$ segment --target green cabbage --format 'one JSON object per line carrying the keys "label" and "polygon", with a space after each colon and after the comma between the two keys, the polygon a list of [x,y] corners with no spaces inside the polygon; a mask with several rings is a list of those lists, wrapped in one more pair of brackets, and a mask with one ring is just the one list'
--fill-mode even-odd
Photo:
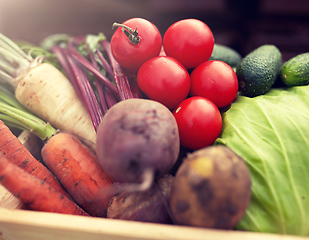
{"label": "green cabbage", "polygon": [[236,228],[249,231],[308,236],[309,234],[309,86],[284,89],[274,89],[266,94],[253,98],[238,96],[230,109],[223,113],[223,130],[221,136],[216,140],[216,144],[224,144],[232,149],[245,160],[250,170],[252,185],[252,194],[251,201],[245,215]]}

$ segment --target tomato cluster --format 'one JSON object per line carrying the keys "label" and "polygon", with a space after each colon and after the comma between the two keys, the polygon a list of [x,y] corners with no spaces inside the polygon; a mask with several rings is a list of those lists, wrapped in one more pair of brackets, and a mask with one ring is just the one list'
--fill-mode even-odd
{"label": "tomato cluster", "polygon": [[141,91],[150,99],[160,102],[172,111],[177,122],[182,146],[196,150],[211,145],[220,134],[222,126],[222,121],[220,109],[229,105],[235,98],[238,91],[238,80],[235,71],[226,63],[216,60],[209,60],[214,46],[214,36],[210,28],[202,21],[195,19],[186,19],[175,22],[166,31],[163,38],[156,26],[147,20],[140,18],[133,18],[120,25],[111,39],[112,54],[122,67],[136,74],[137,83]]}

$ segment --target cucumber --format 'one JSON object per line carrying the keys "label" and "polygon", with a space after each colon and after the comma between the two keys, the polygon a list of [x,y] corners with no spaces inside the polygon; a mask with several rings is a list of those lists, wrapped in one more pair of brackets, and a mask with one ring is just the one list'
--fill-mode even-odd
{"label": "cucumber", "polygon": [[239,86],[239,90],[242,95],[249,97],[254,97],[268,92],[277,79],[278,73],[282,64],[282,55],[279,49],[275,45],[271,45],[265,44],[257,48],[244,57],[239,64],[236,69],[236,74],[238,78]]}
{"label": "cucumber", "polygon": [[309,83],[309,52],[307,52],[298,55],[292,58],[283,64],[280,71],[280,76],[283,83],[289,87],[296,86],[301,86],[308,85]]}
{"label": "cucumber", "polygon": [[242,58],[242,56],[235,50],[227,46],[215,43],[214,46],[212,54],[209,60],[219,60],[224,62],[228,64],[233,68],[237,67],[237,66],[240,62]]}

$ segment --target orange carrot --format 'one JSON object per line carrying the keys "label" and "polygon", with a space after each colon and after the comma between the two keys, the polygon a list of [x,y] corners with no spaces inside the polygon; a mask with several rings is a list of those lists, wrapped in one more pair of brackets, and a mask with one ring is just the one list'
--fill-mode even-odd
{"label": "orange carrot", "polygon": [[14,164],[9,161],[3,154],[0,154],[0,183],[8,190],[17,197],[25,204],[34,210],[39,211],[51,212],[68,214],[77,215],[90,216],[86,212],[75,203],[50,186],[50,185],[43,181],[28,173]]}
{"label": "orange carrot", "polygon": [[61,132],[56,134],[47,141],[43,147],[41,153],[43,161],[48,168],[50,169],[60,182],[65,189],[69,192],[76,202],[92,216],[105,217],[108,205],[110,200],[114,194],[113,181],[103,170],[98,163],[95,153],[80,141],[75,135],[68,133]]}
{"label": "orange carrot", "polygon": [[60,183],[50,171],[30,153],[27,149],[18,139],[4,123],[0,119],[0,153],[4,154],[8,160],[34,176],[44,181],[50,185],[55,189],[70,199],[72,199],[68,192],[64,190]]}

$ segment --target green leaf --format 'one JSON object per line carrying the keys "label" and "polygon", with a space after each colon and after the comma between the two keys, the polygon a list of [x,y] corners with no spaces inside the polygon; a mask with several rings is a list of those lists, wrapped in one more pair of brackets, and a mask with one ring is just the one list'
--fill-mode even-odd
{"label": "green leaf", "polygon": [[253,98],[238,96],[230,109],[223,113],[223,128],[222,135],[217,139],[216,144],[224,144],[232,149],[245,160],[250,170],[252,183],[252,198],[245,215],[236,228],[250,231],[287,234],[309,236],[309,133],[309,86],[284,89],[274,89],[266,94]]}
{"label": "green leaf", "polygon": [[86,37],[86,43],[88,44],[89,48],[93,53],[97,51],[100,47],[100,46],[99,42],[106,39],[105,35],[102,33],[97,34],[99,35],[94,35],[88,34]]}
{"label": "green leaf", "polygon": [[[28,55],[32,57],[34,59],[38,57],[42,58],[42,62],[51,64],[52,65],[61,70],[61,68],[58,60],[56,55],[50,51],[52,45],[50,45],[50,49],[48,51],[47,49],[33,44],[25,41],[16,41],[15,43]],[[52,43],[55,45],[56,43],[57,42]]]}
{"label": "green leaf", "polygon": [[70,37],[71,36],[67,34],[57,33],[58,34],[53,34],[48,36],[41,41],[39,45],[39,47],[40,47],[48,51],[50,51],[53,46],[57,45],[62,44],[66,45],[68,40]]}

